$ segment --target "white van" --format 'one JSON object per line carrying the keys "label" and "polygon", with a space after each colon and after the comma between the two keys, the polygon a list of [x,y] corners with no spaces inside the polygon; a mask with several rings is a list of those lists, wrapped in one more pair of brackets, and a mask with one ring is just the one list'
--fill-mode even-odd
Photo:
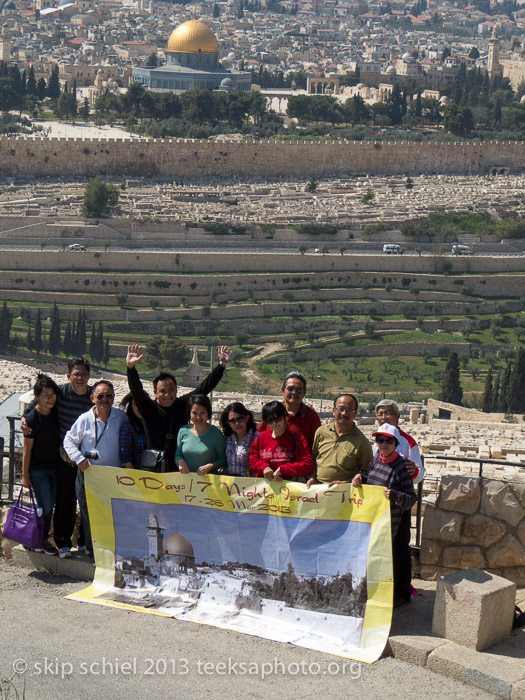
{"label": "white van", "polygon": [[394,244],[384,244],[383,249],[383,253],[388,254],[401,254],[401,249],[400,245]]}
{"label": "white van", "polygon": [[460,244],[454,244],[452,247],[452,254],[457,255],[469,255],[471,254],[471,250],[469,246],[468,245]]}

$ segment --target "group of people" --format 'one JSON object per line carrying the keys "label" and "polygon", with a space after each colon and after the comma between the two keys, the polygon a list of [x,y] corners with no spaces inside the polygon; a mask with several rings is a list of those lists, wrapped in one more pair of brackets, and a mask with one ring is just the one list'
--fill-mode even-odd
{"label": "group of people", "polygon": [[[35,400],[25,411],[21,424],[24,440],[22,486],[33,487],[38,504],[43,510],[46,528],[42,552],[70,558],[78,498],[81,515],[81,526],[77,542],[78,549],[90,554],[93,550],[84,484],[84,472],[93,464],[120,467],[203,474],[210,473],[260,477],[269,480],[299,480],[308,485],[350,483],[359,490],[363,483],[382,486],[391,508],[395,604],[407,603],[411,598],[410,511],[416,500],[414,485],[424,478],[417,442],[398,428],[400,413],[396,402],[385,399],[376,406],[377,427],[372,445],[354,422],[358,409],[358,399],[345,392],[336,398],[333,405],[333,421],[322,426],[318,413],[304,403],[307,384],[304,375],[294,371],[285,376],[282,386],[282,401],[272,401],[262,406],[262,422],[257,428],[253,413],[240,402],[232,402],[223,410],[219,420],[220,429],[211,423],[212,407],[208,395],[220,382],[231,356],[230,348],[223,346],[218,349],[218,364],[196,389],[182,396],[177,396],[177,381],[171,373],[161,372],[153,381],[153,399],[144,389],[136,367],[143,357],[139,345],[130,345],[126,359],[129,390],[118,408],[114,406],[115,389],[109,380],[99,380],[89,387],[90,365],[83,357],[68,362],[67,383],[57,386],[50,377],[39,375],[34,387]],[[54,546],[49,539],[49,531],[54,510]]]}

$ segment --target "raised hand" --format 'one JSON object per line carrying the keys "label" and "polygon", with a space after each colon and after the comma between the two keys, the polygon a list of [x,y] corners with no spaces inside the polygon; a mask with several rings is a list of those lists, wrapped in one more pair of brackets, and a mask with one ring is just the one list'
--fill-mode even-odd
{"label": "raised hand", "polygon": [[232,352],[228,346],[221,346],[218,350],[218,355],[219,361],[225,365],[227,365],[232,355]]}
{"label": "raised hand", "polygon": [[128,352],[126,358],[126,364],[128,368],[132,368],[143,358],[143,354],[141,352],[141,348],[138,344],[133,344],[128,347]]}

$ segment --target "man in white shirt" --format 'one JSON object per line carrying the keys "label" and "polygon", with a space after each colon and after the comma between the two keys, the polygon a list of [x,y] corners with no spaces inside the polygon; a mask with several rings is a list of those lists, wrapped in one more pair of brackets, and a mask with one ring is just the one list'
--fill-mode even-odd
{"label": "man in white shirt", "polygon": [[89,468],[91,464],[120,467],[119,442],[120,427],[128,420],[126,413],[118,408],[113,407],[114,395],[114,389],[112,383],[106,380],[102,380],[95,383],[92,388],[91,399],[94,405],[91,409],[80,415],[65,436],[63,446],[70,459],[74,461],[78,467],[76,486],[76,493],[80,508],[84,529],[86,547],[89,553],[93,551],[84,484],[84,471]]}

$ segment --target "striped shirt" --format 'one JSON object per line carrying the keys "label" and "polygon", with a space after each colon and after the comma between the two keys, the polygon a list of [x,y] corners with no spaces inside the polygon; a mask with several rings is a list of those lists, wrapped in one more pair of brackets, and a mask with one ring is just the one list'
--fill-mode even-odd
{"label": "striped shirt", "polygon": [[250,429],[243,438],[238,439],[235,433],[226,437],[226,449],[227,467],[230,474],[241,476],[250,476],[249,461],[249,457],[251,446],[255,438],[255,429]]}
{"label": "striped shirt", "polygon": [[367,483],[369,485],[376,485],[384,487],[391,490],[390,500],[391,510],[391,519],[392,537],[395,536],[401,520],[402,512],[410,509],[416,501],[416,495],[414,490],[413,481],[407,471],[405,459],[399,455],[395,450],[392,455],[385,461],[381,460],[377,462],[373,459],[369,468]]}

